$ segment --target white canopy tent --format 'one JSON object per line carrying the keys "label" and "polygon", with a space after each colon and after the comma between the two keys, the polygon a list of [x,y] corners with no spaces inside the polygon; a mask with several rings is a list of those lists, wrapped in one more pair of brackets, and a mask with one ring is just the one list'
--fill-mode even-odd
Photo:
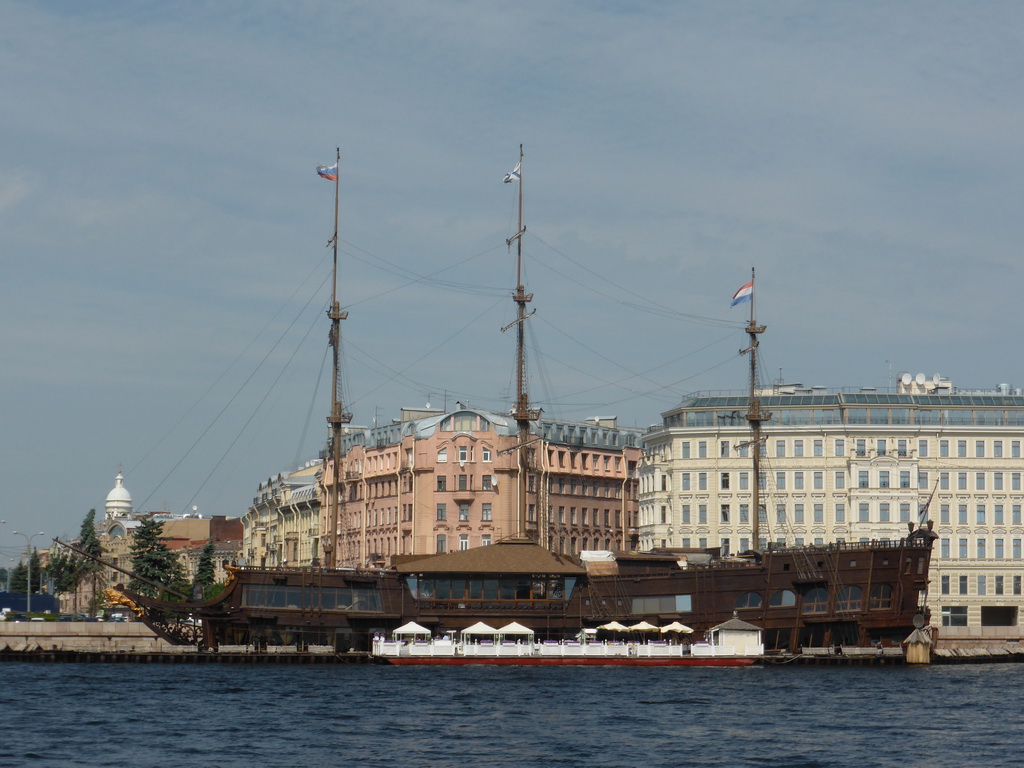
{"label": "white canopy tent", "polygon": [[498,635],[535,635],[534,631],[516,622],[512,622],[497,630]]}
{"label": "white canopy tent", "polygon": [[499,630],[481,621],[474,624],[462,630],[460,634],[463,637],[474,635],[483,636],[493,636],[498,634]]}
{"label": "white canopy tent", "polygon": [[414,622],[411,621],[395,630],[391,633],[396,636],[403,635],[411,635],[416,636],[423,635],[430,636],[432,631]]}

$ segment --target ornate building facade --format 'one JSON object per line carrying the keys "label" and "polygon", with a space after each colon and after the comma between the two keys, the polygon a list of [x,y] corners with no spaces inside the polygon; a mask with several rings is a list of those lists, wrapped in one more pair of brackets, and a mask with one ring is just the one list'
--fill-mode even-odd
{"label": "ornate building facade", "polygon": [[[1017,637],[1021,627],[1024,486],[1024,396],[1004,386],[988,392],[957,392],[946,380],[903,376],[895,394],[871,392],[833,393],[796,387],[765,392],[760,402],[773,416],[764,424],[761,451],[760,541],[805,545],[900,538],[925,513],[940,534],[933,560],[929,598],[933,621],[947,638]],[[644,435],[645,457],[640,470],[640,548],[689,547],[742,551],[751,547],[751,449],[745,418],[747,397],[695,397],[663,415],[663,423]]]}
{"label": "ornate building facade", "polygon": [[322,466],[321,461],[311,461],[297,471],[279,474],[260,484],[252,505],[242,518],[243,534],[243,560],[246,564],[266,567],[292,565],[304,567],[318,564],[320,513],[320,498],[318,484]]}

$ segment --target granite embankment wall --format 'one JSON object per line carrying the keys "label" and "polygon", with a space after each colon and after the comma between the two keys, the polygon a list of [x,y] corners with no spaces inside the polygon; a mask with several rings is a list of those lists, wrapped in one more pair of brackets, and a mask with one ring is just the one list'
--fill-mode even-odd
{"label": "granite embankment wall", "polygon": [[45,650],[74,651],[96,653],[167,652],[180,649],[159,638],[141,622],[0,622],[0,650],[21,651]]}

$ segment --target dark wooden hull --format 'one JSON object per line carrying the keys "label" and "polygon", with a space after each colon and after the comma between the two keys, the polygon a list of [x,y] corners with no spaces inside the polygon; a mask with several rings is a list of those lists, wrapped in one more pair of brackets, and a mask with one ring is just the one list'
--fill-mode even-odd
{"label": "dark wooden hull", "polygon": [[[191,616],[202,629],[200,643],[215,649],[220,645],[332,645],[340,650],[368,650],[374,634],[386,634],[408,621],[416,621],[437,635],[460,630],[480,620],[497,627],[514,621],[533,629],[538,640],[567,638],[614,620],[627,625],[643,620],[661,626],[677,620],[695,630],[694,638],[735,616],[763,629],[765,650],[797,651],[800,647],[894,645],[902,642],[927,615],[924,607],[932,538],[921,536],[898,541],[836,544],[824,547],[769,550],[749,561],[721,561],[681,568],[672,557],[622,556],[611,568],[597,569],[577,578],[555,599],[534,600],[519,594],[506,598],[473,598],[474,583],[497,577],[468,573],[456,579],[445,574],[446,599],[426,598],[422,573],[418,583],[394,570],[237,568],[225,592],[213,601],[191,604],[157,602],[121,590],[141,610],[142,618],[166,638],[195,643],[194,632],[179,633],[181,615]],[[452,598],[452,582],[467,585],[462,597]]]}

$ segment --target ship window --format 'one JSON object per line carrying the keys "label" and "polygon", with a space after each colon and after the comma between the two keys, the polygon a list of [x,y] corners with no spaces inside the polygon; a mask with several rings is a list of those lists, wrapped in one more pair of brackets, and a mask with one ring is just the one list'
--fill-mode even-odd
{"label": "ship window", "polygon": [[692,600],[690,595],[658,595],[654,596],[633,597],[632,602],[632,613],[642,615],[660,613],[683,613],[692,611]]}
{"label": "ship window", "polygon": [[837,611],[855,611],[860,610],[862,602],[862,591],[860,587],[856,586],[846,586],[840,590],[837,596]]}
{"label": "ship window", "polygon": [[774,592],[769,601],[769,607],[793,607],[796,603],[796,595],[792,590],[785,589]]}
{"label": "ship window", "polygon": [[735,604],[735,609],[745,609],[758,608],[761,606],[762,600],[761,596],[755,592],[747,592],[740,595]]}
{"label": "ship window", "polygon": [[[885,609],[890,609],[892,604],[892,587],[888,584],[876,584],[872,589],[869,608],[874,610]],[[948,589],[948,580],[945,584]]]}
{"label": "ship window", "polygon": [[828,608],[828,593],[826,589],[819,587],[810,590],[804,595],[802,613],[806,614],[823,613],[827,612]]}

